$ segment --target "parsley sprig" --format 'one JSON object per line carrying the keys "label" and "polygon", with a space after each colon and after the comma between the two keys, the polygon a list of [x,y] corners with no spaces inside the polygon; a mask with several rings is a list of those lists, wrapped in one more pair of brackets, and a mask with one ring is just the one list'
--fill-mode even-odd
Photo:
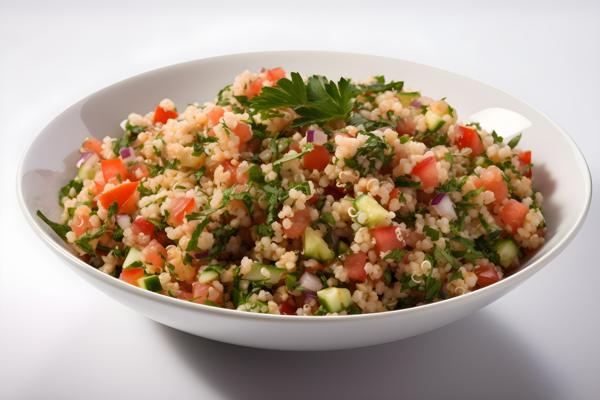
{"label": "parsley sprig", "polygon": [[291,79],[285,78],[279,80],[276,86],[263,88],[261,94],[250,101],[250,106],[260,112],[271,112],[275,109],[282,108],[291,108],[300,116],[292,122],[294,126],[301,126],[316,123],[324,123],[334,120],[345,120],[351,112],[354,98],[359,91],[348,79],[342,78],[336,83],[323,76],[314,75],[309,77],[305,83],[298,72],[291,72]]}

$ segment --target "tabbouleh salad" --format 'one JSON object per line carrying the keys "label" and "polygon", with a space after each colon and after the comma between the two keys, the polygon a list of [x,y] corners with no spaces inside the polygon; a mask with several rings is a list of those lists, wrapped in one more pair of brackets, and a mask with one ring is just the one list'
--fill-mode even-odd
{"label": "tabbouleh salad", "polygon": [[86,138],[81,147],[77,175],[58,193],[63,212],[58,223],[38,214],[84,260],[105,273],[141,288],[195,303],[259,313],[298,315],[331,315],[369,313],[407,308],[471,292],[499,281],[544,242],[545,224],[541,206],[542,195],[532,189],[532,153],[517,148],[520,134],[506,143],[502,137],[475,124],[459,123],[456,110],[443,99],[435,100],[415,91],[405,91],[402,83],[377,76],[360,83],[342,77],[337,83],[317,74],[306,78],[275,68],[253,73],[245,70],[219,92],[214,102],[190,104],[181,112],[170,99],[163,99],[154,110],[143,115],[131,113],[122,124],[123,137]]}

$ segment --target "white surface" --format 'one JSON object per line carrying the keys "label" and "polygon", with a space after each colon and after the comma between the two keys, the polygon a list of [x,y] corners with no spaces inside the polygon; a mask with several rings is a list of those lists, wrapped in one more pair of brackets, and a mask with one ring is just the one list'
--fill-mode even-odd
{"label": "white surface", "polygon": [[546,113],[573,136],[585,154],[595,180],[600,176],[599,141],[597,131],[598,89],[600,85],[600,8],[597,2],[573,2],[551,5],[498,2],[494,5],[456,3],[456,10],[430,1],[398,4],[394,10],[348,3],[305,3],[292,7],[280,2],[254,2],[231,16],[232,1],[210,6],[160,2],[153,8],[147,2],[125,6],[107,3],[91,5],[47,6],[0,2],[0,106],[5,120],[0,134],[7,141],[0,154],[0,177],[5,186],[0,209],[2,258],[0,271],[0,398],[118,398],[136,394],[150,399],[168,396],[206,398],[266,398],[276,393],[287,398],[317,398],[328,393],[342,398],[448,397],[595,398],[599,395],[600,321],[596,255],[591,247],[597,243],[598,201],[595,197],[588,219],[578,237],[556,261],[512,293],[469,318],[426,335],[378,347],[331,353],[280,353],[234,347],[192,337],[158,325],[126,309],[91,288],[64,267],[34,235],[18,210],[14,193],[15,167],[20,154],[40,129],[60,111],[87,94],[120,79],[167,64],[218,54],[273,49],[321,49],[362,52],[399,57],[429,64],[474,77],[509,92]]}

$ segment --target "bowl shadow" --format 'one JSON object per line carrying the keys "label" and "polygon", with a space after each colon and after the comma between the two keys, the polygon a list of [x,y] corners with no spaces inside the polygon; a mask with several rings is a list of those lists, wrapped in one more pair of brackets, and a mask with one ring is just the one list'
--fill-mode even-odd
{"label": "bowl shadow", "polygon": [[262,399],[283,396],[288,399],[327,398],[354,399],[439,398],[499,398],[555,399],[565,398],[557,384],[559,380],[554,371],[543,365],[541,359],[518,337],[489,315],[480,312],[460,321],[423,335],[388,344],[351,350],[323,352],[292,352],[255,349],[221,343],[198,337],[155,323],[156,327],[196,374],[203,377],[225,398]]}

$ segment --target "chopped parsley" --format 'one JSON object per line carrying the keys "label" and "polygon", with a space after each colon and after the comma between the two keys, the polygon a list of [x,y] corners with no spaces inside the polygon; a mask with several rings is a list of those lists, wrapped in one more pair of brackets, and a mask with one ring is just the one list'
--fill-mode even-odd
{"label": "chopped parsley", "polygon": [[63,198],[65,197],[72,198],[71,194],[71,189],[73,189],[74,190],[76,194],[80,192],[83,186],[83,182],[81,180],[73,179],[68,183],[60,189],[58,199],[61,206],[63,205]]}
{"label": "chopped parsley", "polygon": [[508,142],[508,146],[512,149],[516,147],[520,141],[522,137],[522,133],[520,133],[514,137]]}
{"label": "chopped parsley", "polygon": [[64,240],[66,240],[66,234],[71,230],[69,226],[66,224],[60,224],[52,221],[48,218],[39,210],[38,210],[36,214],[43,221],[58,235]]}

